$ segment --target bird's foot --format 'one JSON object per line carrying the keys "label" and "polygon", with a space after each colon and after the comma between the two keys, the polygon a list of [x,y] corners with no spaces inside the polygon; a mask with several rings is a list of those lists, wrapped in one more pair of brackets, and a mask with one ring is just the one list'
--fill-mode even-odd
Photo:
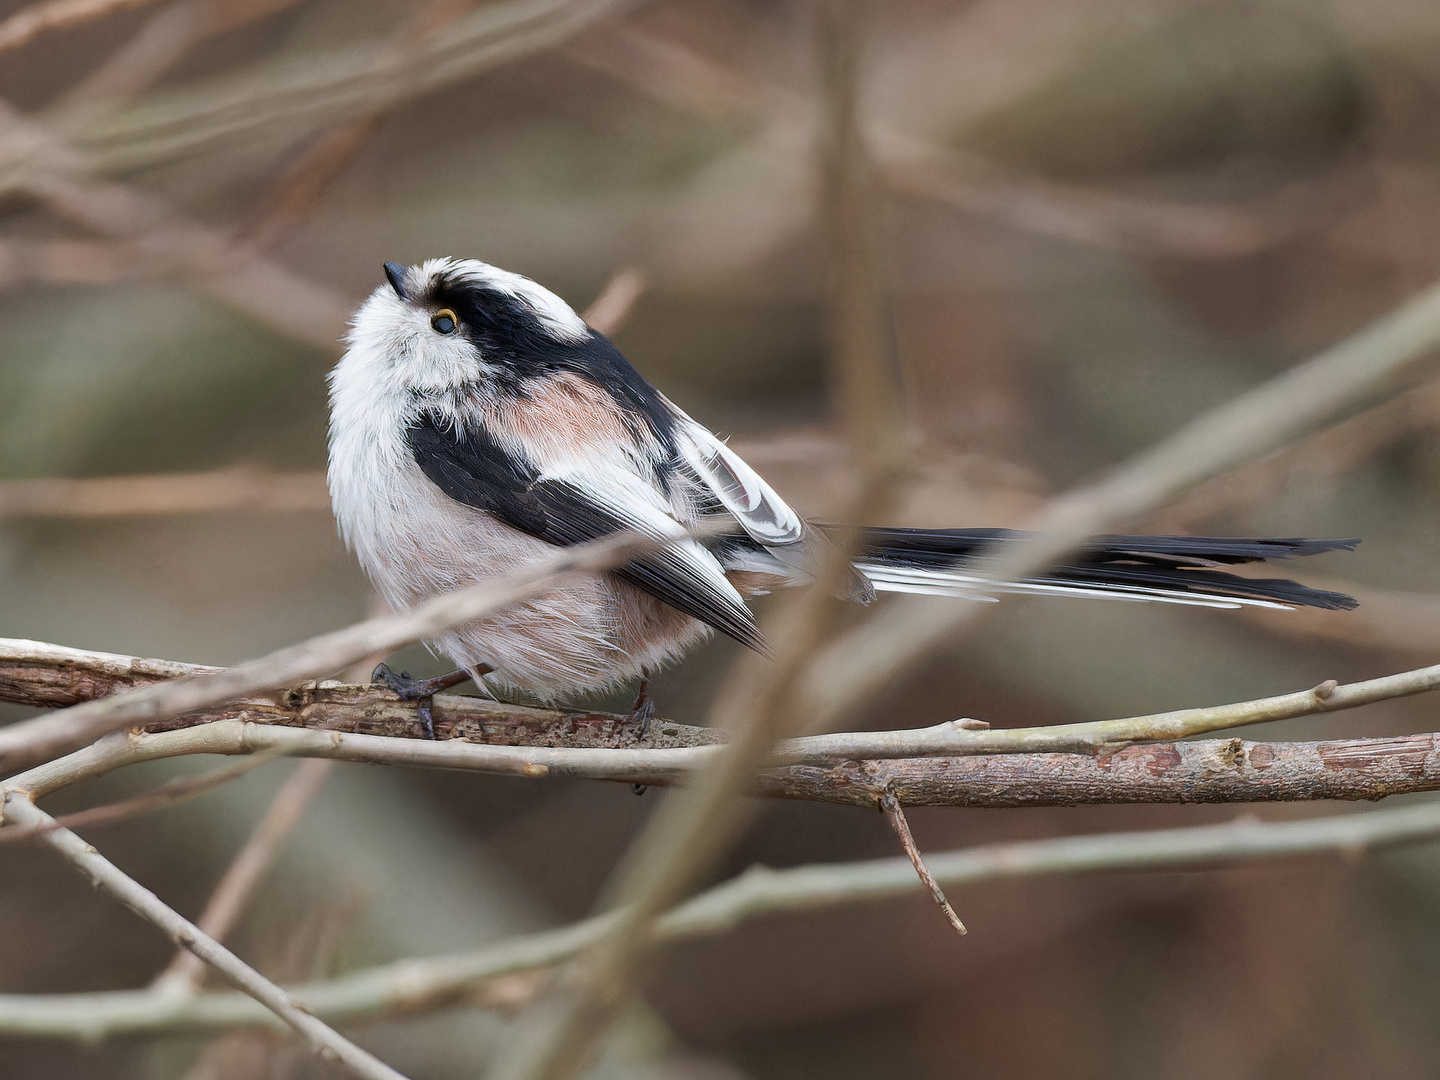
{"label": "bird's foot", "polygon": [[372,673],[372,683],[385,686],[403,700],[419,700],[453,687],[471,679],[470,672],[458,669],[441,676],[425,679],[418,679],[403,671],[398,674],[382,662]]}
{"label": "bird's foot", "polygon": [[441,676],[427,679],[415,679],[407,672],[396,673],[382,662],[375,670],[372,676],[372,683],[384,686],[393,692],[402,700],[413,700],[417,702],[417,718],[426,739],[434,740],[433,695],[471,679],[471,675],[466,670],[456,670]]}

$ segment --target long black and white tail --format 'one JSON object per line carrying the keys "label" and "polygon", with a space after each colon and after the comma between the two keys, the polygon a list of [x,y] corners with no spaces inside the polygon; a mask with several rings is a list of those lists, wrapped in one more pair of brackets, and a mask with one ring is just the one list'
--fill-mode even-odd
{"label": "long black and white tail", "polygon": [[987,549],[1026,534],[1002,529],[940,530],[877,528],[867,531],[868,548],[856,564],[879,591],[885,591],[992,599],[996,592],[1083,596],[1183,604],[1217,608],[1257,607],[1287,609],[1301,606],[1344,611],[1358,606],[1349,595],[1307,587],[1292,580],[1252,578],[1226,572],[1223,567],[1351,549],[1360,541],[1287,538],[1228,538],[1177,536],[1104,536],[1093,538],[1071,561],[1036,578],[1000,584],[982,578]]}

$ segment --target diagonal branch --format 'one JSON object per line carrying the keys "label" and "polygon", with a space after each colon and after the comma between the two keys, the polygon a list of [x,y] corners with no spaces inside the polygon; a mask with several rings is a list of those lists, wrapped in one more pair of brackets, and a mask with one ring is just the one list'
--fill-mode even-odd
{"label": "diagonal branch", "polygon": [[902,846],[918,877],[952,928],[963,937],[968,931],[930,871],[915,842],[906,816],[902,807],[892,791],[887,790],[880,796],[880,808],[889,821],[901,842]]}
{"label": "diagonal branch", "polygon": [[158,0],[44,0],[21,9],[0,22],[0,55],[18,49],[45,32],[70,28],[115,13],[150,5]]}
{"label": "diagonal branch", "polygon": [[[197,922],[202,930],[219,942],[227,937],[245,905],[300,819],[305,807],[319,790],[332,767],[329,761],[311,759],[299,764],[276,794],[265,814],[220,879]],[[205,966],[197,954],[181,949],[151,985],[159,992],[194,992],[200,988]]]}
{"label": "diagonal branch", "polygon": [[[302,56],[293,56],[235,75],[152,95],[137,104],[62,130],[100,172],[129,169],[186,156],[220,143],[232,146],[241,139],[258,135],[268,138],[346,123],[563,43],[603,20],[621,13],[637,0],[500,0],[452,23],[446,32],[398,54],[387,38]],[[0,147],[0,164],[8,171],[13,152]]]}
{"label": "diagonal branch", "polygon": [[260,974],[161,901],[155,894],[131,879],[69,829],[51,827],[55,821],[21,792],[7,792],[0,809],[6,821],[43,830],[38,834],[96,886],[166,933],[178,945],[191,951],[282,1020],[322,1058],[346,1066],[354,1075],[370,1080],[404,1080],[403,1076],[295,1004],[286,992]]}

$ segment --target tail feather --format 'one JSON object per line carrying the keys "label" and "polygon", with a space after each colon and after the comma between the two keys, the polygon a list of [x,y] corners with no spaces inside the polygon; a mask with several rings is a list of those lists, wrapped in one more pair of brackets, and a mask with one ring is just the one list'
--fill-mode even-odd
{"label": "tail feather", "polygon": [[1291,580],[1249,578],[1222,571],[1218,567],[1353,549],[1359,540],[1318,540],[1299,538],[1227,538],[1176,536],[1104,536],[1093,538],[1070,562],[1034,579],[997,585],[980,577],[987,557],[983,553],[1004,541],[1024,538],[1028,534],[1000,529],[946,530],[879,528],[867,530],[867,549],[857,564],[879,590],[980,597],[997,591],[1092,596],[1221,607],[1257,606],[1275,608],[1309,607],[1348,611],[1358,603],[1346,594],[1314,589]]}

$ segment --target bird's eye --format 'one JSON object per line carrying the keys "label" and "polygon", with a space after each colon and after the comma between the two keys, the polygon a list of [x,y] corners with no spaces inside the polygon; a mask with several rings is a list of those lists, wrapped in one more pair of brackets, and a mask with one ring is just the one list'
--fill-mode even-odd
{"label": "bird's eye", "polygon": [[455,313],[449,309],[443,309],[432,318],[431,325],[436,332],[448,335],[456,331],[458,323]]}

